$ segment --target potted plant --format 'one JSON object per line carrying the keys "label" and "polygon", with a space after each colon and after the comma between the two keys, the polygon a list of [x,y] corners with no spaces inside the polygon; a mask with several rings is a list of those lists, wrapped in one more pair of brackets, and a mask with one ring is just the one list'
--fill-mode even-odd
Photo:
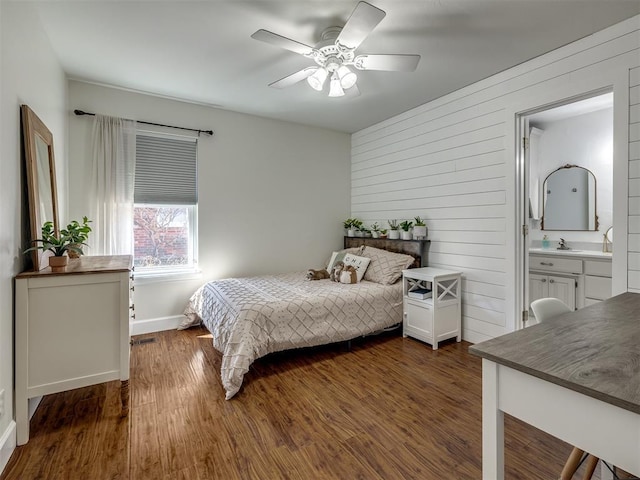
{"label": "potted plant", "polygon": [[344,228],[346,231],[346,235],[349,237],[354,237],[355,235],[355,229],[353,226],[354,219],[350,218],[347,218],[343,223]]}
{"label": "potted plant", "polygon": [[355,236],[359,237],[363,237],[364,236],[363,227],[363,222],[360,220],[356,218],[355,217],[352,221],[352,226],[355,230]]}
{"label": "potted plant", "polygon": [[69,258],[65,253],[72,251],[82,253],[81,247],[77,245],[73,237],[69,234],[67,230],[62,230],[57,235],[54,230],[53,222],[48,221],[43,224],[41,231],[42,233],[42,238],[33,240],[33,243],[39,243],[39,245],[34,246],[24,251],[25,253],[39,249],[52,252],[54,255],[49,257],[49,265],[53,272],[60,272],[65,270]]}
{"label": "potted plant", "polygon": [[417,239],[426,239],[427,235],[427,229],[426,225],[419,215],[414,218],[415,224],[413,228],[413,236]]}
{"label": "potted plant", "polygon": [[71,258],[79,258],[83,253],[81,246],[86,244],[89,234],[92,230],[88,224],[92,222],[85,215],[82,220],[82,224],[75,220],[74,220],[67,225],[66,229],[61,230],[61,234],[68,234],[73,240],[72,246],[77,248],[68,250],[68,256]]}
{"label": "potted plant", "polygon": [[376,222],[371,225],[371,232],[372,238],[379,238],[380,236],[380,228],[378,223]]}
{"label": "potted plant", "polygon": [[401,232],[403,241],[404,240],[411,240],[412,236],[411,229],[413,225],[413,221],[407,220],[404,221],[400,223],[400,227],[402,228],[402,232]]}
{"label": "potted plant", "polygon": [[388,220],[389,227],[388,238],[391,239],[400,239],[399,226],[396,219],[393,220]]}
{"label": "potted plant", "polygon": [[380,238],[385,238],[386,240],[387,236],[387,229],[381,229],[380,232]]}

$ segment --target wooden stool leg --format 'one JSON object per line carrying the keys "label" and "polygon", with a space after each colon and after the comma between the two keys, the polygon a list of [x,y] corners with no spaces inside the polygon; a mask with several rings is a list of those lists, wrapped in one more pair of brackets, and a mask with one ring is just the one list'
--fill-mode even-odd
{"label": "wooden stool leg", "polygon": [[581,459],[584,453],[585,452],[575,447],[574,447],[567,460],[560,476],[560,480],[571,480],[573,476],[578,468]]}
{"label": "wooden stool leg", "polygon": [[586,465],[585,470],[583,477],[583,480],[590,480],[595,470],[599,460],[600,459],[592,455],[588,455],[588,457],[586,461]]}
{"label": "wooden stool leg", "polygon": [[623,479],[632,478],[635,477],[631,474],[617,467],[614,467],[614,471],[618,478]]}

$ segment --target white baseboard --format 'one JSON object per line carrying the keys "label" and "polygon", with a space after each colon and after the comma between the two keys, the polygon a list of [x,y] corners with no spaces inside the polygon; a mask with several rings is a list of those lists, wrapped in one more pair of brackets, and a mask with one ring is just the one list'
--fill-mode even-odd
{"label": "white baseboard", "polygon": [[1,475],[8,462],[12,454],[15,449],[17,444],[16,429],[16,423],[12,420],[9,424],[7,428],[0,438],[0,473]]}
{"label": "white baseboard", "polygon": [[132,322],[130,328],[131,335],[137,335],[162,331],[176,329],[185,318],[183,315],[177,315],[175,316],[161,317],[157,318]]}
{"label": "white baseboard", "polygon": [[488,340],[492,338],[484,334],[479,333],[468,330],[463,330],[462,335],[462,339],[471,343],[474,344],[480,343],[484,341]]}

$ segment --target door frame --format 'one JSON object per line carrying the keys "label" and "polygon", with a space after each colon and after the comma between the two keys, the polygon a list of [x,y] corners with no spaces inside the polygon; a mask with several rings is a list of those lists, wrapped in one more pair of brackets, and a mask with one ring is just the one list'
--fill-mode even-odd
{"label": "door frame", "polygon": [[612,257],[612,294],[616,295],[627,291],[627,264],[628,172],[629,88],[628,69],[603,75],[596,78],[577,79],[553,90],[540,93],[514,103],[505,108],[505,126],[507,131],[513,133],[507,137],[506,154],[507,165],[510,171],[507,179],[507,250],[512,256],[506,260],[511,266],[508,270],[508,282],[514,286],[513,299],[507,307],[507,312],[511,312],[511,323],[507,318],[507,327],[512,331],[524,328],[523,312],[528,311],[528,261],[529,235],[523,233],[523,226],[528,226],[528,200],[529,196],[528,179],[528,159],[524,154],[522,138],[523,118],[538,112],[608,92],[613,92],[613,185],[613,226],[616,233],[614,249],[618,254]]}

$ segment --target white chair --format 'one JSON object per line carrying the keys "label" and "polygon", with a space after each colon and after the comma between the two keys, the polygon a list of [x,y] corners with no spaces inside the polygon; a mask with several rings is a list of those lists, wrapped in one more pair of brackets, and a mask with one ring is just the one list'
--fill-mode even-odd
{"label": "white chair", "polygon": [[542,298],[534,301],[529,305],[538,323],[541,323],[549,320],[562,314],[570,312],[572,310],[563,302],[556,298]]}
{"label": "white chair", "polygon": [[[561,474],[560,480],[570,480],[583,462],[587,460],[586,469],[583,479],[590,479],[595,469],[598,462],[598,458],[584,452],[575,446],[566,462]],[[537,321],[541,323],[548,321],[560,315],[570,312],[571,310],[565,303],[556,298],[542,298],[534,301],[529,305]]]}

